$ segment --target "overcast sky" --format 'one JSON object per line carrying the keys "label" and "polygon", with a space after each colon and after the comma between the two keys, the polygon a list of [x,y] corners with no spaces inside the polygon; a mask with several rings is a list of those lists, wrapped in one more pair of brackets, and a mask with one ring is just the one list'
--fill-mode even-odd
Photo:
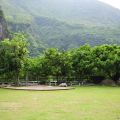
{"label": "overcast sky", "polygon": [[104,2],[108,4],[112,5],[112,6],[120,9],[120,0],[98,0]]}

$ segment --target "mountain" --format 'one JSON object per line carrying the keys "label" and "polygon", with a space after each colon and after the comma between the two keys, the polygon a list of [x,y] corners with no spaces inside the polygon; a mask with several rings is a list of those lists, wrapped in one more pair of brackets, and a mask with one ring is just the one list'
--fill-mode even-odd
{"label": "mountain", "polygon": [[8,38],[9,35],[7,27],[7,24],[3,14],[3,12],[0,7],[0,41],[6,38]]}
{"label": "mountain", "polygon": [[66,49],[77,47],[86,43],[90,44],[92,46],[104,44],[120,44],[120,10],[114,8],[97,0],[42,0],[1,0],[0,4],[5,13],[6,21],[7,19],[9,29],[13,31],[21,31],[25,32],[30,35],[29,36],[30,47],[31,55],[34,56],[46,48],[52,47],[56,47],[60,49],[61,50],[68,50]]}

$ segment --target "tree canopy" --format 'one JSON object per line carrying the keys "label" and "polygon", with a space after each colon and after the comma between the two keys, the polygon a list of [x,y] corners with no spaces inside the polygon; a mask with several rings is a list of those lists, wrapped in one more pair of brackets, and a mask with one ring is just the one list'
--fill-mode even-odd
{"label": "tree canopy", "polygon": [[119,79],[120,75],[120,46],[118,45],[107,45],[107,44],[99,46],[92,47],[88,45],[81,46],[78,48],[66,51],[59,51],[58,49],[54,48],[46,49],[42,54],[37,57],[33,57],[33,58],[28,55],[29,51],[28,50],[28,45],[29,45],[24,34],[16,33],[15,35],[14,33],[12,40],[6,39],[5,40],[0,42],[0,55],[1,53],[0,60],[0,76],[14,76],[14,78],[17,84],[19,81],[19,77],[26,77],[26,79],[35,80],[40,80],[41,77],[45,77],[48,78],[50,77],[55,79],[59,81],[60,80],[69,80],[70,78],[78,80],[80,80],[80,77],[91,76],[104,76],[104,78],[114,80],[116,83]]}

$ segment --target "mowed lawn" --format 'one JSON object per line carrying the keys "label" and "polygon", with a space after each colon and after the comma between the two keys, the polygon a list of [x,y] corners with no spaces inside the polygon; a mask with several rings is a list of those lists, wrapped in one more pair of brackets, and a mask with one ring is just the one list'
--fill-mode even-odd
{"label": "mowed lawn", "polygon": [[0,120],[120,120],[120,88],[118,87],[77,87],[77,88],[73,90],[59,91],[28,91],[10,90],[0,89]]}

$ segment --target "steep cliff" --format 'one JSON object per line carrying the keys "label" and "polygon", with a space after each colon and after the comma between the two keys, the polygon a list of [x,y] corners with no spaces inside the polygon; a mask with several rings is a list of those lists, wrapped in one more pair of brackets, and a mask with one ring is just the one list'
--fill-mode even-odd
{"label": "steep cliff", "polygon": [[1,10],[1,6],[0,8],[0,40],[2,40],[6,38],[8,38],[9,35],[8,34],[7,23],[4,17],[3,11]]}

